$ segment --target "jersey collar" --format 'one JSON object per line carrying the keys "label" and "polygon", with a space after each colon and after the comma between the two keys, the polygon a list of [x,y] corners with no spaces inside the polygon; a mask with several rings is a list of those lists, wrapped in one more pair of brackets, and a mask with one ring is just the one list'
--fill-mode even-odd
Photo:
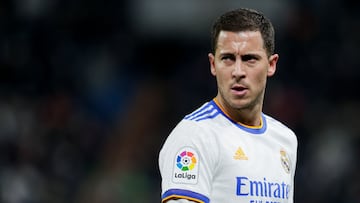
{"label": "jersey collar", "polygon": [[237,122],[233,119],[226,113],[218,102],[214,99],[210,102],[216,108],[217,108],[220,113],[235,125],[239,128],[247,132],[254,134],[261,134],[265,132],[267,127],[266,119],[263,113],[261,115],[261,125],[259,126],[251,126],[238,122]]}

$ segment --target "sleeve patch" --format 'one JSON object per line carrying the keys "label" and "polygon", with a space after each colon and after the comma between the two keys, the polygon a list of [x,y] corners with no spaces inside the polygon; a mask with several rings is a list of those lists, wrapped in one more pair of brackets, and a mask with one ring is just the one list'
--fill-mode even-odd
{"label": "sleeve patch", "polygon": [[197,153],[193,148],[189,147],[184,147],[178,151],[174,159],[174,164],[173,168],[172,181],[175,183],[196,184],[197,184],[198,178],[198,171],[200,161]]}

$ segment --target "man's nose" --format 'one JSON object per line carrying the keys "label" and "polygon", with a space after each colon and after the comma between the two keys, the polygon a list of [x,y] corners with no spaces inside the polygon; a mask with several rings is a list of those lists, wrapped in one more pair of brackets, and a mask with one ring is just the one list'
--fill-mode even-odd
{"label": "man's nose", "polygon": [[234,65],[234,69],[232,73],[234,77],[244,77],[246,73],[245,70],[245,66],[241,60],[237,60],[235,64]]}

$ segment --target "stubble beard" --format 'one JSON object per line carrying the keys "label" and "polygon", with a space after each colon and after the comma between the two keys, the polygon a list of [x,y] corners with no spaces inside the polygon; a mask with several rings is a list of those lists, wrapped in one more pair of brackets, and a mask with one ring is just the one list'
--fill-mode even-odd
{"label": "stubble beard", "polygon": [[265,90],[264,90],[257,95],[254,99],[251,99],[251,96],[246,96],[242,98],[235,98],[230,95],[230,92],[228,96],[225,95],[220,89],[218,90],[222,100],[223,100],[224,105],[228,108],[235,110],[239,112],[248,111],[252,111],[256,109],[256,108],[260,108],[260,112],[262,110],[262,106],[264,97],[264,94]]}

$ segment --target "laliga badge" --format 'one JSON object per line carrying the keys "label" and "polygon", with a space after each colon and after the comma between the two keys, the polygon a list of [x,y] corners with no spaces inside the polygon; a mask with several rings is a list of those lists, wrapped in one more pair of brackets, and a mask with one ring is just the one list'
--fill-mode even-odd
{"label": "laliga badge", "polygon": [[198,180],[198,179],[199,157],[197,153],[193,148],[189,147],[185,147],[181,149],[180,149],[176,155],[174,162],[174,166],[173,173],[172,181],[175,183],[181,183],[196,184]]}

